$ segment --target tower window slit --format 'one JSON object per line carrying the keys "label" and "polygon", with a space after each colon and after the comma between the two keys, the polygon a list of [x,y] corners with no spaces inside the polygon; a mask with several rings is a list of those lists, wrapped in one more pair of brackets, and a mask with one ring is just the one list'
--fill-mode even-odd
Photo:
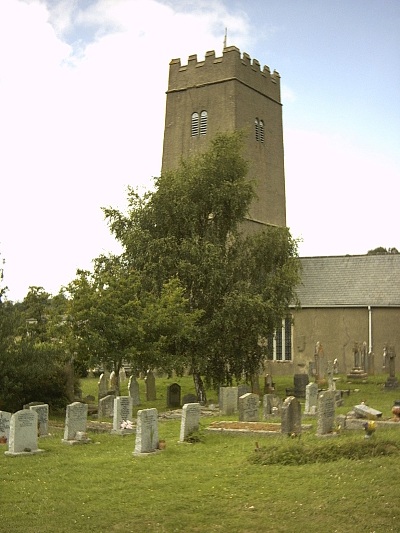
{"label": "tower window slit", "polygon": [[194,136],[198,135],[199,133],[199,115],[197,112],[193,112],[195,113],[192,113],[191,128],[191,135]]}
{"label": "tower window slit", "polygon": [[207,131],[207,122],[208,116],[207,111],[202,110],[200,117],[200,134],[202,135],[206,135]]}

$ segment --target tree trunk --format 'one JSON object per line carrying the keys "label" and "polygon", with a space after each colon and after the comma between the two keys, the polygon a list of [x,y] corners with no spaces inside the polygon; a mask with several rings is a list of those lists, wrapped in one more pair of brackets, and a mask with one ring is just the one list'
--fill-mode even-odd
{"label": "tree trunk", "polygon": [[205,389],[203,381],[200,375],[197,371],[193,371],[193,378],[197,397],[200,404],[205,405],[207,401]]}

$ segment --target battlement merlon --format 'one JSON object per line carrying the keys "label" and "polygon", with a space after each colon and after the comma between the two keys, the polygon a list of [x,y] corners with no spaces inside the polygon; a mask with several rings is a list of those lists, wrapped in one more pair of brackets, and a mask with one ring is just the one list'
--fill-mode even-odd
{"label": "battlement merlon", "polygon": [[275,69],[272,74],[268,66],[261,67],[259,61],[255,59],[251,60],[250,56],[246,53],[241,54],[240,50],[234,46],[224,47],[222,57],[216,57],[214,50],[206,52],[204,61],[198,61],[196,54],[189,56],[187,64],[182,66],[180,58],[171,60],[169,70],[168,92],[180,91],[194,87],[234,80],[241,82],[280,104],[280,75]]}

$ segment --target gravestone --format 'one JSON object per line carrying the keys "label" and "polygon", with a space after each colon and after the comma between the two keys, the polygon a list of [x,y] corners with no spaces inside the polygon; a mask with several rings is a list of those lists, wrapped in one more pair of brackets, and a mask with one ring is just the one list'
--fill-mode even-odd
{"label": "gravestone", "polygon": [[175,408],[179,408],[181,405],[181,386],[177,383],[171,383],[167,388],[167,407]]}
{"label": "gravestone", "polygon": [[385,388],[390,389],[398,388],[400,386],[398,381],[395,375],[395,361],[396,355],[395,350],[393,346],[385,346],[384,350],[385,368],[388,363],[389,369],[389,376],[385,383]]}
{"label": "gravestone", "polygon": [[382,417],[382,412],[372,408],[367,405],[363,404],[356,405],[352,408],[357,418],[364,418],[372,420],[376,420]]}
{"label": "gravestone", "polygon": [[127,378],[126,371],[124,367],[121,367],[120,371],[119,372],[119,381],[120,383],[124,383],[125,382]]}
{"label": "gravestone", "polygon": [[69,444],[77,444],[91,442],[90,438],[87,438],[86,431],[87,423],[88,405],[80,402],[75,402],[66,406],[66,414],[64,436],[63,442]]}
{"label": "gravestone", "polygon": [[48,436],[48,428],[49,412],[49,408],[48,404],[42,404],[40,405],[34,405],[30,406],[30,410],[32,410],[36,412],[38,416],[38,434],[40,437],[44,436]]}
{"label": "gravestone", "polygon": [[298,399],[293,396],[289,396],[289,397],[285,399],[282,405],[281,418],[281,430],[282,434],[285,434],[290,436],[294,434],[297,435],[301,434],[301,405]]}
{"label": "gravestone", "polygon": [[238,387],[220,387],[219,392],[219,407],[221,414],[228,415],[235,414],[238,410]]}
{"label": "gravestone", "polygon": [[158,434],[158,412],[156,408],[147,409],[139,410],[137,414],[136,437],[133,455],[137,455],[153,453],[157,451],[159,443]]}
{"label": "gravestone", "polygon": [[45,451],[38,448],[38,436],[37,432],[38,422],[38,417],[36,412],[31,410],[23,409],[11,415],[8,445],[8,450],[4,454],[10,456],[35,454]]}
{"label": "gravestone", "polygon": [[[112,433],[123,435],[132,433],[134,431],[133,428],[126,427],[128,422],[132,422],[132,412],[133,404],[131,396],[117,396],[114,400],[113,426]],[[123,424],[125,427],[122,427]]]}
{"label": "gravestone", "polygon": [[138,383],[135,375],[131,375],[128,382],[128,390],[129,394],[132,399],[133,406],[137,406],[140,405],[140,394],[139,385]]}
{"label": "gravestone", "polygon": [[239,397],[238,401],[239,415],[239,421],[249,422],[250,421],[255,422],[259,422],[259,394],[247,393]]}
{"label": "gravestone", "polygon": [[198,398],[196,394],[190,393],[188,393],[183,397],[182,402],[183,406],[185,404],[192,403],[196,403],[198,402]]}
{"label": "gravestone", "polygon": [[113,371],[110,373],[109,384],[109,390],[111,391],[115,391],[116,389],[116,375],[115,371]]}
{"label": "gravestone", "polygon": [[152,371],[148,369],[144,382],[145,380],[146,392],[146,400],[149,401],[155,401],[156,399],[156,390],[155,377]]}
{"label": "gravestone", "polygon": [[10,426],[10,422],[12,414],[12,413],[4,411],[0,411],[0,439],[3,443],[7,443],[9,440]]}
{"label": "gravestone", "polygon": [[264,394],[273,394],[275,390],[275,383],[273,383],[272,376],[273,375],[267,374],[264,378]]}
{"label": "gravestone", "polygon": [[201,412],[201,408],[200,403],[188,403],[183,406],[182,413],[180,433],[180,443],[186,440],[188,436],[199,429],[199,424]]}
{"label": "gravestone", "polygon": [[113,417],[115,395],[107,395],[99,400],[98,409],[98,418],[106,418]]}
{"label": "gravestone", "polygon": [[308,374],[304,373],[300,374],[295,374],[294,377],[294,396],[299,398],[303,398],[305,397],[305,393],[306,387],[307,386],[309,382],[309,378]]}
{"label": "gravestone", "polygon": [[99,378],[98,385],[98,398],[99,400],[107,395],[108,388],[107,383],[107,379],[105,373],[102,373]]}
{"label": "gravestone", "polygon": [[272,416],[281,416],[282,401],[277,395],[273,394],[265,394],[263,397],[263,417],[265,420]]}
{"label": "gravestone", "polygon": [[317,383],[310,383],[306,386],[305,399],[305,407],[304,414],[311,415],[316,415],[318,396],[318,387]]}
{"label": "gravestone", "polygon": [[317,411],[317,430],[316,434],[319,436],[334,434],[335,422],[335,409],[336,391],[324,391],[319,394],[318,398]]}

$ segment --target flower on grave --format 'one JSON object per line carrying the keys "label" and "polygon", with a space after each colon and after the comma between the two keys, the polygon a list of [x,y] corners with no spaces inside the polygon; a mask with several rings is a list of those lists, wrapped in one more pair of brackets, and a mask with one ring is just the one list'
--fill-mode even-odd
{"label": "flower on grave", "polygon": [[376,430],[376,426],[375,421],[371,420],[363,424],[363,425],[365,432],[365,438],[369,438],[373,435]]}
{"label": "flower on grave", "polygon": [[133,429],[133,423],[131,421],[127,420],[122,420],[120,427],[122,429]]}

